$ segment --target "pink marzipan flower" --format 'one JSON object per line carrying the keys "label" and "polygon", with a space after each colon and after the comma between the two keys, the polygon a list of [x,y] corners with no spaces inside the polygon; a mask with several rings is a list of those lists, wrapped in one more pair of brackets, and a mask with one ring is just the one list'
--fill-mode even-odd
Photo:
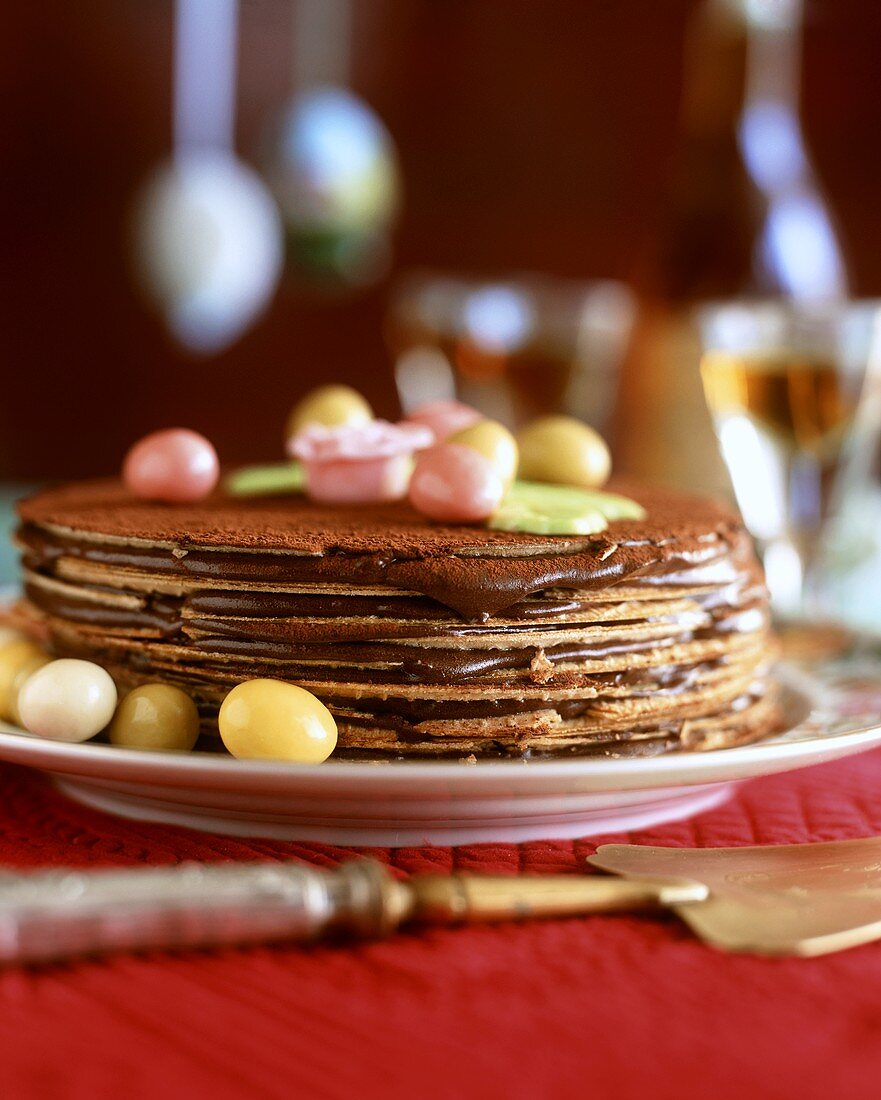
{"label": "pink marzipan flower", "polygon": [[412,454],[432,445],[433,435],[429,428],[414,424],[393,424],[379,419],[362,424],[331,427],[313,424],[305,428],[287,442],[287,454],[301,460],[305,471],[307,494],[315,501],[338,504],[374,503],[400,499],[406,495],[412,470]]}

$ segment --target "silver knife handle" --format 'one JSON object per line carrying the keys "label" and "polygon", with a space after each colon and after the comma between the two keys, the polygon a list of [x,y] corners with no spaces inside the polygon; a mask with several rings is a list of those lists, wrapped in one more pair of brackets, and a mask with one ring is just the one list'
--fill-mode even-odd
{"label": "silver knife handle", "polygon": [[386,934],[405,918],[409,910],[409,893],[377,862],[357,859],[329,872],[294,864],[185,864],[128,870],[43,872],[0,876],[0,963],[33,963],[122,950],[176,949],[285,940],[310,941],[335,928],[369,936]]}

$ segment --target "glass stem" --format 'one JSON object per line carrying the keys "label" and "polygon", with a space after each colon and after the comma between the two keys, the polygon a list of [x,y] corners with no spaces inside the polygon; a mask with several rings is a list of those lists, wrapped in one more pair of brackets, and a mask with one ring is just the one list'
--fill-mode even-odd
{"label": "glass stem", "polygon": [[821,465],[813,455],[802,452],[791,456],[788,474],[788,529],[778,537],[761,541],[759,547],[775,613],[788,618],[822,614],[823,594],[819,580],[822,551],[821,535],[827,511],[828,495],[827,479]]}

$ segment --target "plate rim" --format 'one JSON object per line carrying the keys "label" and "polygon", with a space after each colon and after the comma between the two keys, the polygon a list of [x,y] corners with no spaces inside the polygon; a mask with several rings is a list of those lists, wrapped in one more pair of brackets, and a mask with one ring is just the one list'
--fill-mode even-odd
{"label": "plate rim", "polygon": [[[445,760],[327,761],[321,764],[298,764],[285,761],[241,760],[219,754],[158,752],[100,744],[56,742],[40,738],[0,721],[0,759],[47,771],[70,765],[93,759],[105,776],[111,771],[116,779],[133,782],[198,776],[202,782],[228,780],[231,775],[240,775],[244,785],[283,781],[314,786],[326,783],[359,781],[370,775],[401,786],[416,780],[450,782],[466,787],[479,784],[492,777],[557,779],[594,777],[608,780],[645,778],[651,786],[685,781],[684,775],[700,777],[718,764],[733,768],[774,760],[791,762],[794,769],[803,758],[843,755],[867,742],[881,741],[881,714],[877,723],[838,734],[822,733],[799,739],[796,733],[816,709],[816,697],[788,674],[800,672],[783,662],[778,670],[787,689],[807,704],[807,716],[783,733],[752,744],[692,753],[667,753],[652,757],[593,758],[589,757],[477,760],[472,763]],[[20,759],[29,744],[35,745],[34,760]],[[12,749],[17,759],[10,761],[3,749]]]}

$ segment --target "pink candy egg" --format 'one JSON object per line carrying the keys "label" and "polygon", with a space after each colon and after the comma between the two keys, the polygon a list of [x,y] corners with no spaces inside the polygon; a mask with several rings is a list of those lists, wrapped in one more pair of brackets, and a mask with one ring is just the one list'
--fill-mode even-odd
{"label": "pink candy egg", "polygon": [[188,429],[176,428],[151,433],[140,440],[130,449],[124,461],[122,474],[125,485],[133,495],[142,499],[178,503],[199,501],[211,493],[219,480],[219,461],[215,449],[205,437]]}
{"label": "pink candy egg", "polygon": [[443,442],[453,434],[484,418],[482,414],[472,407],[456,400],[440,400],[421,405],[407,416],[407,422],[421,424],[431,429],[437,442]]}
{"label": "pink candy egg", "polygon": [[420,454],[410,482],[409,498],[415,508],[431,518],[442,522],[461,523],[479,522],[487,518],[497,510],[504,494],[504,484],[493,464],[480,453],[464,445],[441,443]]}

